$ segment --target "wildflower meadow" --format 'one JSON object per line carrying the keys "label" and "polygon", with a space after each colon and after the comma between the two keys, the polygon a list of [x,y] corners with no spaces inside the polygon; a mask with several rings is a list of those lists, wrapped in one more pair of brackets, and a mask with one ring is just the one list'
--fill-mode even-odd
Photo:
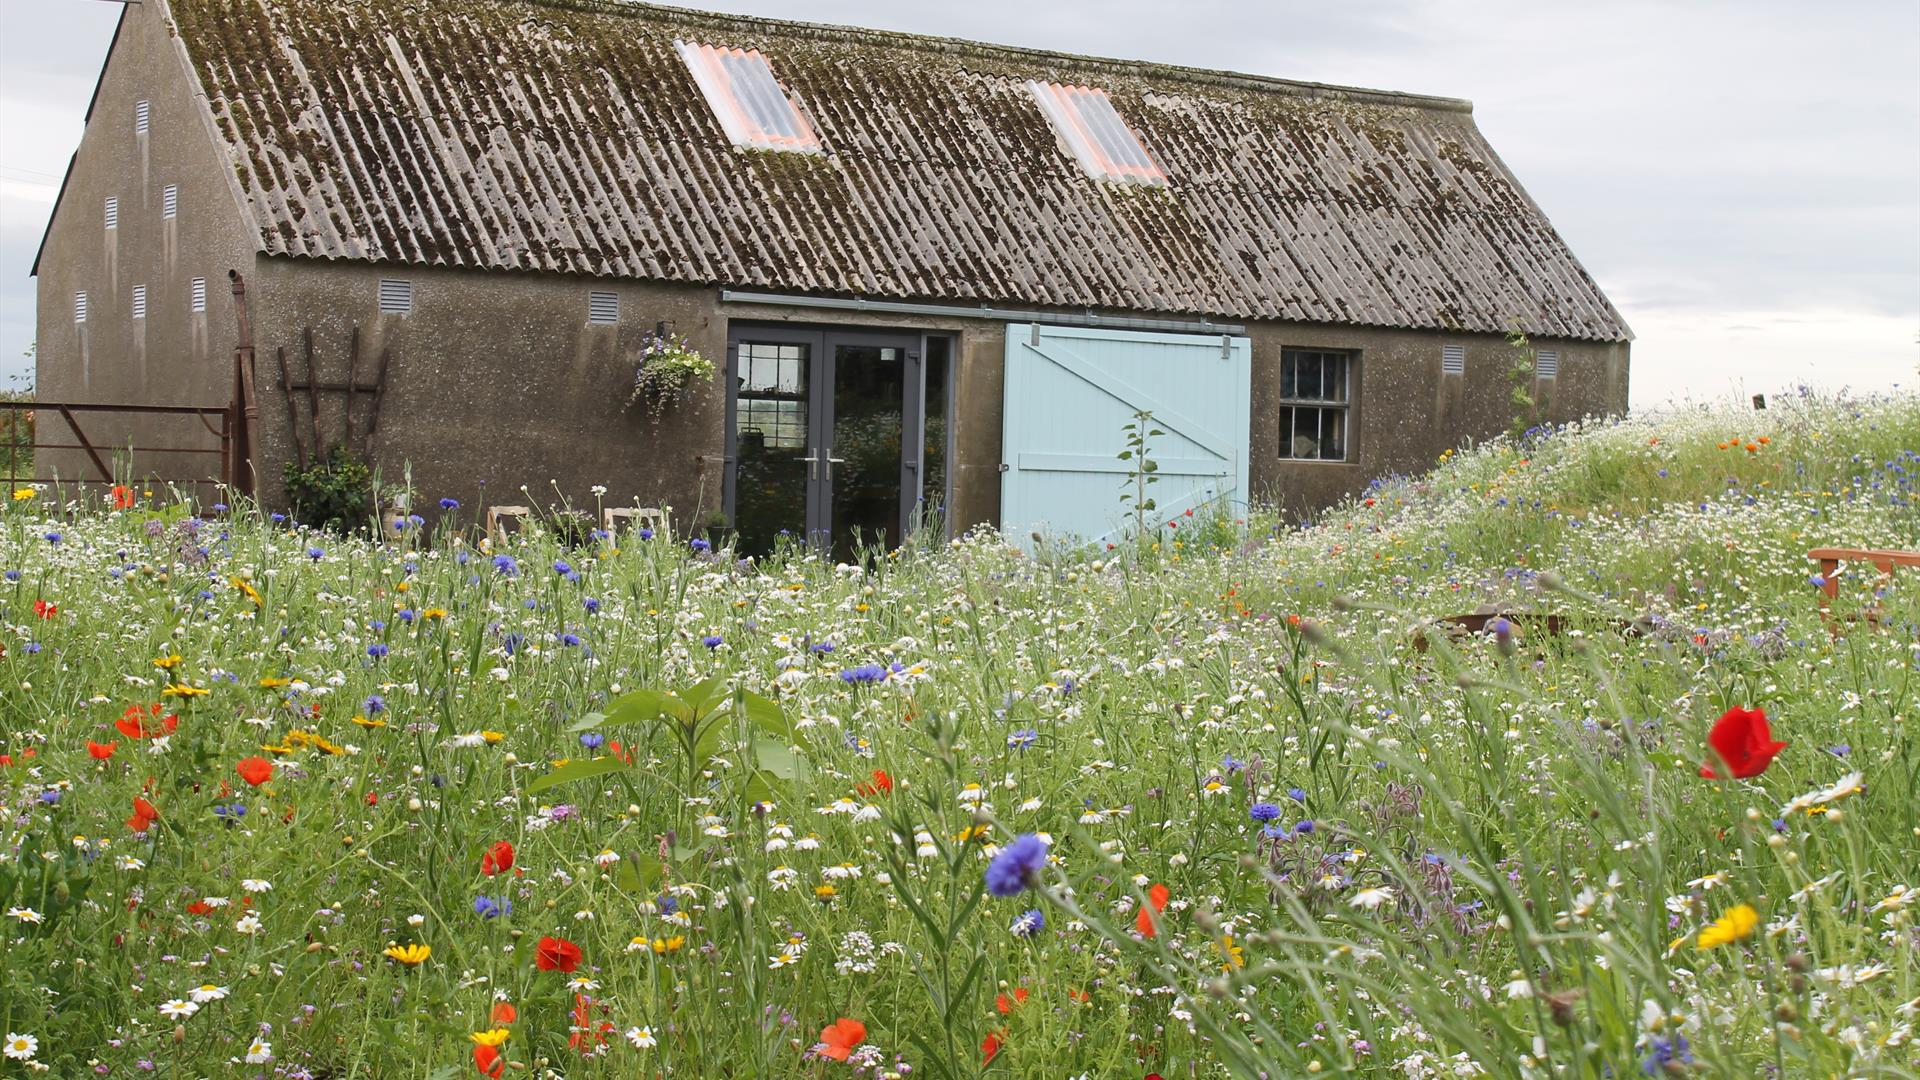
{"label": "wildflower meadow", "polygon": [[[1307,525],[1256,507],[1176,519],[1115,548],[1019,547],[987,530],[836,565],[798,550],[745,561],[722,538],[533,529],[495,546],[458,504],[349,537],[129,484],[101,496],[22,486],[0,512],[0,1075],[218,1077],[1086,1077],[1913,1077],[1920,992],[1920,579],[1850,565],[1825,613],[1810,547],[1920,548],[1920,398],[1806,395],[1760,410],[1702,407],[1531,432],[1447,455],[1427,474],[1386,479]],[[1436,620],[1475,612],[1485,626],[1451,633]]]}

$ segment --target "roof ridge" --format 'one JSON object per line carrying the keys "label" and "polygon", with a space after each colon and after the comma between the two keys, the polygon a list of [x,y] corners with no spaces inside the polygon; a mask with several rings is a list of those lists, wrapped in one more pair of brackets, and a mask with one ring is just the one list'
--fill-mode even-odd
{"label": "roof ridge", "polygon": [[1033,47],[1008,45],[947,36],[762,16],[715,12],[642,0],[499,0],[506,3],[644,18],[696,21],[766,33],[800,33],[816,39],[855,41],[866,44],[914,47],[954,55],[976,55],[1018,60],[1066,61],[1077,65],[1110,69],[1125,75],[1173,77],[1192,83],[1287,94],[1303,97],[1471,114],[1473,102],[1460,98],[1332,84],[1158,62],[1087,55]]}

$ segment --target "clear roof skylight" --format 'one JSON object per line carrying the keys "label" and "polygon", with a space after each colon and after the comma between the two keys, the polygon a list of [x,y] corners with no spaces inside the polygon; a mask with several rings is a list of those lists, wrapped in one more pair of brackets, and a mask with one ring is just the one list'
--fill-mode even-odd
{"label": "clear roof skylight", "polygon": [[822,147],[815,133],[774,78],[768,60],[757,50],[723,49],[686,42],[676,42],[677,49],[730,140],[737,146],[772,150],[819,151]]}
{"label": "clear roof skylight", "polygon": [[1163,186],[1168,178],[1117,112],[1104,89],[1031,81],[1027,84],[1052,126],[1086,172],[1093,178]]}

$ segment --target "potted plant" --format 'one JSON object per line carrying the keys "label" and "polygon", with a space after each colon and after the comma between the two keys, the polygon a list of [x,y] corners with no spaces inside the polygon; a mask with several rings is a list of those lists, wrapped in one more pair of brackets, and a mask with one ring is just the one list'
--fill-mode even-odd
{"label": "potted plant", "polygon": [[651,416],[657,420],[670,405],[680,400],[696,383],[714,378],[716,365],[693,348],[684,336],[667,333],[662,326],[643,338],[628,407],[643,403]]}

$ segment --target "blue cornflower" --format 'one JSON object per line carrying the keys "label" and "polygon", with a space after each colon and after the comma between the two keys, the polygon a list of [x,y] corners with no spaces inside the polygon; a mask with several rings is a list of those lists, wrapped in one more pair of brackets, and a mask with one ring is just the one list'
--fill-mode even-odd
{"label": "blue cornflower", "polygon": [[711,545],[706,539],[696,538],[690,541],[690,548],[695,553],[705,553],[711,551]]}
{"label": "blue cornflower", "polygon": [[211,810],[215,815],[229,821],[236,821],[245,816],[247,812],[246,806],[238,802],[228,804],[215,804]]}
{"label": "blue cornflower", "polygon": [[1843,743],[1827,747],[1826,752],[1840,758],[1845,758],[1849,756],[1851,751],[1850,744]]}
{"label": "blue cornflower", "polygon": [[383,632],[386,628],[386,622],[379,620],[374,620],[370,623],[370,627],[375,633]]}
{"label": "blue cornflower", "polygon": [[553,568],[556,573],[565,576],[573,574],[574,570],[568,563],[563,560],[556,560],[553,564]]}
{"label": "blue cornflower", "polygon": [[443,498],[439,500],[439,505],[442,510],[449,511],[458,509],[460,505],[458,500],[451,498]]}
{"label": "blue cornflower", "polygon": [[596,598],[588,597],[583,600],[583,607],[587,614],[597,614],[601,608],[601,604]]}
{"label": "blue cornflower", "polygon": [[1008,897],[1016,895],[1037,882],[1039,874],[1046,861],[1046,845],[1036,834],[1024,833],[996,853],[985,872],[986,889],[995,896]]}
{"label": "blue cornflower", "polygon": [[325,550],[317,546],[312,546],[307,549],[307,554],[310,559],[317,561],[325,556]]}
{"label": "blue cornflower", "polygon": [[844,683],[853,684],[877,683],[885,680],[888,671],[883,666],[876,664],[867,664],[843,670],[838,675]]}
{"label": "blue cornflower", "polygon": [[523,635],[517,632],[508,632],[502,639],[502,646],[507,655],[512,656],[524,645],[525,640]]}
{"label": "blue cornflower", "polygon": [[363,711],[370,716],[385,711],[386,705],[383,698],[376,694],[368,697],[362,704]]}
{"label": "blue cornflower", "polygon": [[1021,914],[1010,927],[1010,932],[1017,937],[1030,938],[1044,930],[1046,923],[1043,912],[1038,909],[1029,909]]}
{"label": "blue cornflower", "polygon": [[37,642],[30,642],[24,646],[25,653],[31,654],[37,654],[42,651],[42,645]]}
{"label": "blue cornflower", "polygon": [[1301,788],[1295,787],[1289,789],[1287,793],[1288,797],[1294,801],[1301,803],[1305,802],[1307,798],[1307,793]]}
{"label": "blue cornflower", "polygon": [[663,893],[655,899],[656,910],[660,915],[667,916],[675,914],[678,909],[678,902],[676,897]]}
{"label": "blue cornflower", "polygon": [[1281,815],[1281,808],[1275,803],[1263,801],[1253,804],[1249,811],[1251,818],[1255,821],[1264,823],[1273,821]]}
{"label": "blue cornflower", "polygon": [[21,579],[22,575],[20,571],[15,569],[10,569],[5,572],[5,579],[10,582],[17,582]]}
{"label": "blue cornflower", "polygon": [[1289,838],[1291,834],[1289,827],[1276,821],[1261,829],[1261,834],[1268,839],[1275,840],[1280,840]]}
{"label": "blue cornflower", "polygon": [[49,532],[45,534],[44,539],[51,544],[58,545],[63,539],[63,535],[58,532]]}
{"label": "blue cornflower", "polygon": [[1654,1037],[1650,1043],[1650,1052],[1641,1064],[1642,1072],[1649,1076],[1661,1075],[1669,1064],[1688,1065],[1694,1063],[1688,1042],[1683,1035],[1675,1034],[1672,1038]]}
{"label": "blue cornflower", "polygon": [[810,647],[810,651],[817,654],[831,654],[835,649],[834,642],[828,641],[814,644]]}
{"label": "blue cornflower", "polygon": [[1315,823],[1310,819],[1304,819],[1294,824],[1294,832],[1297,834],[1309,834],[1315,831]]}
{"label": "blue cornflower", "polygon": [[1221,767],[1224,772],[1231,774],[1242,770],[1246,767],[1245,763],[1233,757],[1230,754],[1223,757]]}
{"label": "blue cornflower", "polygon": [[518,570],[517,560],[510,556],[505,554],[495,555],[492,561],[495,569],[500,573],[509,577],[517,576]]}
{"label": "blue cornflower", "polygon": [[386,644],[377,642],[367,646],[366,651],[370,657],[377,660],[386,657],[389,653],[389,648]]}
{"label": "blue cornflower", "polygon": [[40,793],[38,797],[39,801],[48,805],[57,805],[61,798],[61,793],[59,789],[49,789]]}
{"label": "blue cornflower", "polygon": [[275,524],[284,524],[288,518],[284,513],[274,512],[269,515],[270,520]]}
{"label": "blue cornflower", "polygon": [[483,896],[476,897],[473,906],[476,913],[484,919],[492,919],[502,915],[511,913],[512,907],[510,899],[503,895],[498,898]]}
{"label": "blue cornflower", "polygon": [[1007,744],[1010,749],[1024,750],[1037,741],[1038,735],[1036,730],[1029,728],[1016,730],[1007,737]]}
{"label": "blue cornflower", "polygon": [[401,609],[396,616],[402,623],[410,624],[414,622],[418,614],[411,609]]}
{"label": "blue cornflower", "polygon": [[560,634],[558,639],[561,644],[566,647],[578,647],[581,643],[582,639],[577,635],[570,632]]}
{"label": "blue cornflower", "polygon": [[637,534],[640,540],[645,541],[651,540],[654,536],[653,529],[643,527],[639,529]]}
{"label": "blue cornflower", "polygon": [[723,638],[719,635],[707,635],[702,638],[702,644],[709,649],[715,649],[723,643]]}
{"label": "blue cornflower", "polygon": [[598,732],[591,731],[580,734],[579,740],[582,746],[589,750],[597,749],[605,742],[604,736]]}

